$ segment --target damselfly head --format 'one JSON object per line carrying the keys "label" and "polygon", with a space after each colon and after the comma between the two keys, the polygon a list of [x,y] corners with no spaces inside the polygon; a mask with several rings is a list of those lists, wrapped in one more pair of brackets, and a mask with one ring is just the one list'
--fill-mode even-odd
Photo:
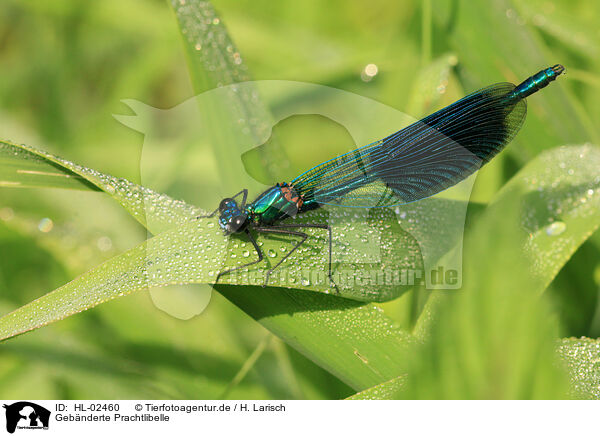
{"label": "damselfly head", "polygon": [[241,210],[235,200],[227,198],[222,200],[219,206],[219,210],[220,214],[219,219],[219,224],[226,236],[233,233],[241,231],[245,228],[247,216],[245,212]]}
{"label": "damselfly head", "polygon": [[235,200],[231,198],[224,198],[220,203],[219,207],[219,211],[222,213],[225,211],[236,208],[238,208],[237,204]]}

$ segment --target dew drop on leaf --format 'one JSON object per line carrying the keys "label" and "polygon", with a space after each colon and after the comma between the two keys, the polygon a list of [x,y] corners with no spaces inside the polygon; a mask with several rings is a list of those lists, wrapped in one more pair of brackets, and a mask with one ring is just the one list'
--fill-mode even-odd
{"label": "dew drop on leaf", "polygon": [[547,235],[550,236],[556,236],[562,234],[566,229],[566,225],[564,222],[560,221],[556,221],[547,226],[545,230]]}

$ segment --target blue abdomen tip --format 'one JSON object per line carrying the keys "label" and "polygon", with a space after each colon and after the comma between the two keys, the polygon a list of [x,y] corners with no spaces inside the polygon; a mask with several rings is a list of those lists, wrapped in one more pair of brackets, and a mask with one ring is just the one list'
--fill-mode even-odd
{"label": "blue abdomen tip", "polygon": [[509,98],[523,99],[543,88],[556,79],[561,74],[565,71],[564,66],[557,64],[541,71],[530,77],[517,86],[509,96]]}
{"label": "blue abdomen tip", "polygon": [[564,66],[560,64],[556,64],[550,68],[555,74],[557,76],[561,74],[565,71],[565,67]]}

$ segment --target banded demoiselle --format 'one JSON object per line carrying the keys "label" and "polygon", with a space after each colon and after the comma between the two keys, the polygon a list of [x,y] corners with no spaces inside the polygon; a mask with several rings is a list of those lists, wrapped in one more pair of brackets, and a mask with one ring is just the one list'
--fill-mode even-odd
{"label": "banded demoiselle", "polygon": [[[368,208],[400,205],[430,197],[462,181],[495,156],[515,137],[526,117],[526,105],[525,98],[545,87],[564,71],[564,67],[558,64],[545,69],[530,77],[517,86],[511,83],[497,83],[481,89],[385,138],[329,160],[314,167],[287,183],[279,183],[260,194],[254,201],[247,203],[248,190],[244,189],[232,197],[223,199],[218,208],[211,214],[203,217],[211,217],[219,212],[219,223],[225,234],[246,233],[259,258],[243,265],[221,271],[216,280],[224,274],[262,262],[264,256],[251,231],[297,236],[302,239],[273,267],[267,271],[263,286],[267,286],[270,274],[307,240],[308,234],[299,230],[307,228],[327,229],[329,236],[329,279],[336,288],[331,272],[332,230],[327,223],[290,223],[287,219],[325,205]],[[242,195],[240,204],[234,199]]]}

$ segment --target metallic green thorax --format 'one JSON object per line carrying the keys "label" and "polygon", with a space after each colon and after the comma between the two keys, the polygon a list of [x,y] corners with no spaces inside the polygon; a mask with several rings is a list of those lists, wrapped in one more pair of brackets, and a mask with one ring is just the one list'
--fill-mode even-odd
{"label": "metallic green thorax", "polygon": [[295,216],[299,211],[298,196],[291,186],[285,184],[278,184],[270,188],[263,193],[251,203],[247,205],[245,209],[250,219],[257,224],[271,224],[283,218]]}

